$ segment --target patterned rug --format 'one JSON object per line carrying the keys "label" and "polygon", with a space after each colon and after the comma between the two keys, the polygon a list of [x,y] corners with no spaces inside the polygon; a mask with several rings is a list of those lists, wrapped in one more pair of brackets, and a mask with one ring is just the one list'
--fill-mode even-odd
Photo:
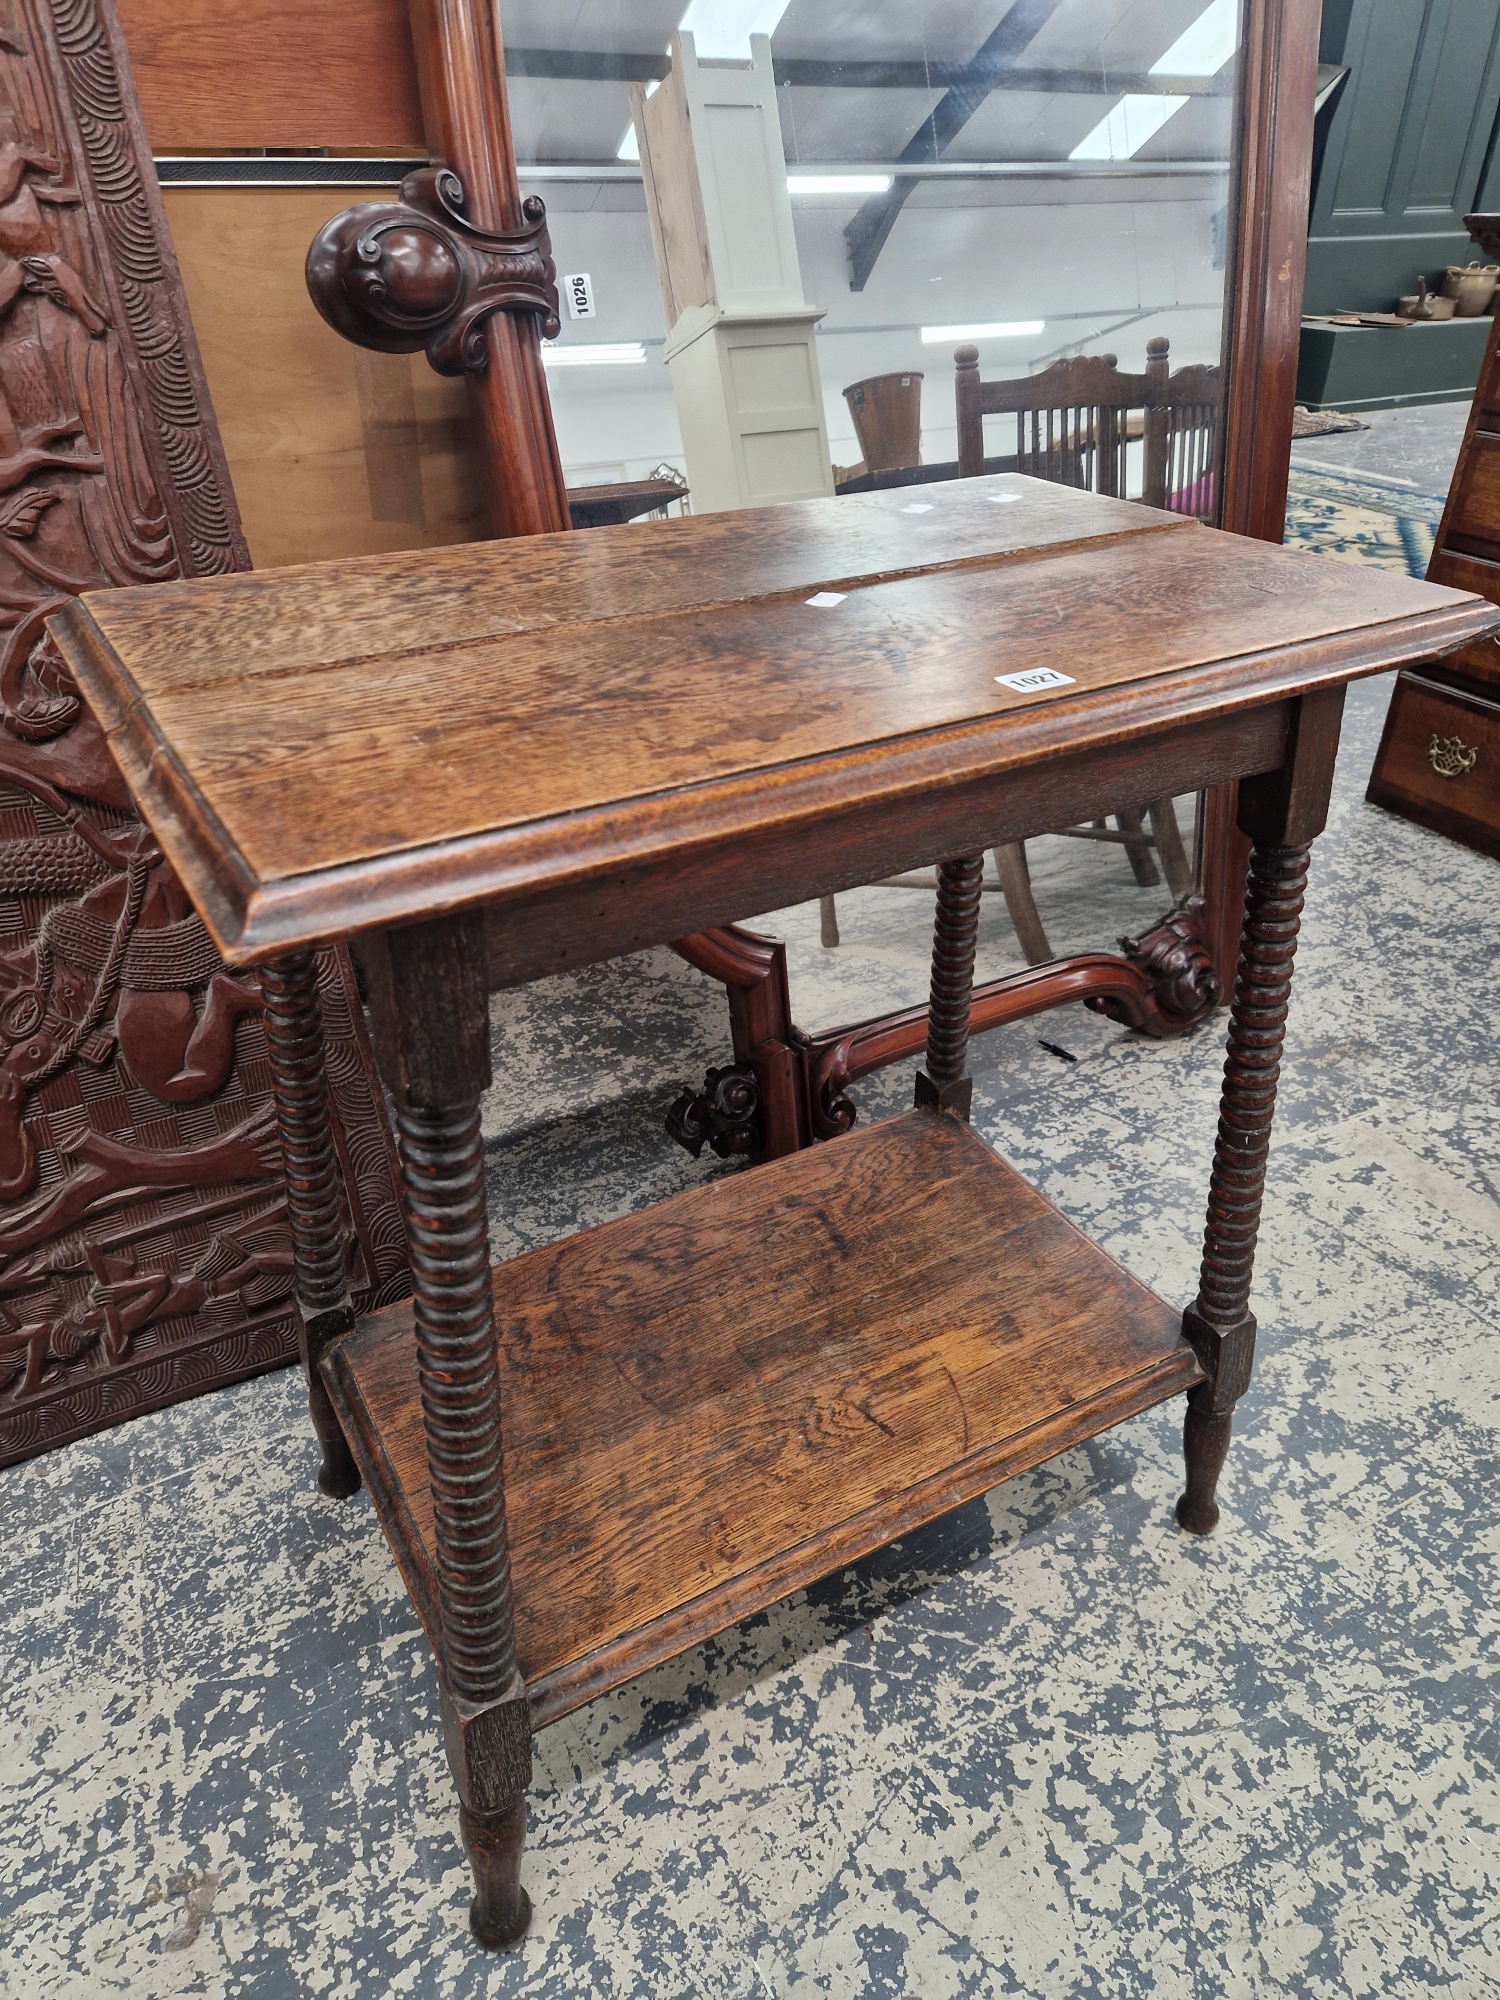
{"label": "patterned rug", "polygon": [[1393,478],[1375,474],[1298,467],[1295,463],[1290,471],[1285,543],[1338,559],[1369,564],[1418,577],[1424,576],[1446,496],[1425,492]]}

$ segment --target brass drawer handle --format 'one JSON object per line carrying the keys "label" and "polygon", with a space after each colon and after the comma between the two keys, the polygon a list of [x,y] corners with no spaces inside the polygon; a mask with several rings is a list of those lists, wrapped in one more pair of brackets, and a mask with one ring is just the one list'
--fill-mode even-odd
{"label": "brass drawer handle", "polygon": [[1447,779],[1462,777],[1474,768],[1478,754],[1477,746],[1466,746],[1457,735],[1442,740],[1434,731],[1429,746],[1428,755],[1430,764],[1437,774]]}

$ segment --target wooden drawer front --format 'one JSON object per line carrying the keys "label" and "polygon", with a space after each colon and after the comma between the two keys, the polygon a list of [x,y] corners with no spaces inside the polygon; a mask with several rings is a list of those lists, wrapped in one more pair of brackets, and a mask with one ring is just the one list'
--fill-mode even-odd
{"label": "wooden drawer front", "polygon": [[[1500,703],[1500,646],[1492,637],[1486,637],[1445,656],[1440,663],[1445,680],[1450,673],[1494,684],[1496,692],[1493,698]],[[1491,596],[1492,601],[1500,602],[1500,595],[1486,591],[1485,595]]]}
{"label": "wooden drawer front", "polygon": [[[1460,554],[1440,541],[1430,560],[1426,574],[1428,581],[1480,595],[1495,603],[1500,603],[1500,562]],[[1476,649],[1486,647],[1500,655],[1491,639],[1476,642]]]}
{"label": "wooden drawer front", "polygon": [[1497,339],[1497,333],[1500,329],[1500,319],[1492,329],[1474,400],[1475,406],[1487,428],[1500,429],[1500,343]]}
{"label": "wooden drawer front", "polygon": [[1471,435],[1462,460],[1443,539],[1444,548],[1492,561],[1500,560],[1500,433],[1477,429]]}
{"label": "wooden drawer front", "polygon": [[1500,854],[1500,707],[1404,673],[1398,680],[1367,797],[1489,853]]}

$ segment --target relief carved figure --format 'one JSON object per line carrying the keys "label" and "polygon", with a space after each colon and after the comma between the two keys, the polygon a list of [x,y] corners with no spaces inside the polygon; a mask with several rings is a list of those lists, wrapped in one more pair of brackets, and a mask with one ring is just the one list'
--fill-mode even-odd
{"label": "relief carved figure", "polygon": [[[116,764],[45,630],[45,618],[76,592],[249,567],[113,18],[99,0],[0,0],[0,1464],[209,1385],[297,1358],[294,1277],[257,980],[229,972],[130,800]],[[347,957],[330,952],[319,962],[343,1174],[351,1287],[364,1298],[401,1296],[407,1282],[390,1147]]]}

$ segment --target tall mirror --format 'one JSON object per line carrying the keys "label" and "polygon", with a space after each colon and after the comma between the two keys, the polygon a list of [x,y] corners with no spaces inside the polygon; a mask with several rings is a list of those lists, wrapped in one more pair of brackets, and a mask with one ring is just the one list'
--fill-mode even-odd
{"label": "tall mirror", "polygon": [[[524,193],[545,200],[564,303],[544,367],[576,527],[827,495],[831,505],[898,504],[919,519],[945,480],[1010,471],[1091,488],[1253,533],[1279,534],[1297,335],[1316,46],[1315,0],[803,0],[500,0],[511,135]],[[279,40],[236,26],[234,114],[192,80],[213,0],[120,0],[178,256],[251,552],[257,566],[478,539],[493,531],[488,479],[464,382],[436,375],[423,358],[352,347],[318,317],[303,282],[305,247],[337,208],[389,199],[426,144],[405,0],[328,0]],[[1103,825],[1059,829],[988,859],[981,976],[1141,937],[1196,888],[1206,900],[1196,928],[1221,972],[1231,969],[1240,891],[1229,801],[1122,799]],[[931,900],[905,884],[847,890],[832,904],[752,920],[789,940],[797,1018],[807,1026],[922,996]],[[351,91],[354,60],[379,86]]]}
{"label": "tall mirror", "polygon": [[[1226,277],[1230,264],[1241,0],[641,0],[587,0],[561,11],[549,0],[508,0],[504,10],[511,114],[523,185],[545,196],[565,302],[562,333],[546,358],[567,480],[599,519],[909,487],[915,515],[929,485],[966,475],[1017,471],[1216,521],[1221,507]],[[991,857],[983,961],[993,972],[1137,935],[1193,889],[1197,801],[1128,800],[1104,823],[1050,835]],[[925,975],[928,900],[883,885],[777,919],[793,950],[801,1012],[812,975],[847,1012],[857,982],[818,962],[816,948],[908,967],[913,999]]]}

